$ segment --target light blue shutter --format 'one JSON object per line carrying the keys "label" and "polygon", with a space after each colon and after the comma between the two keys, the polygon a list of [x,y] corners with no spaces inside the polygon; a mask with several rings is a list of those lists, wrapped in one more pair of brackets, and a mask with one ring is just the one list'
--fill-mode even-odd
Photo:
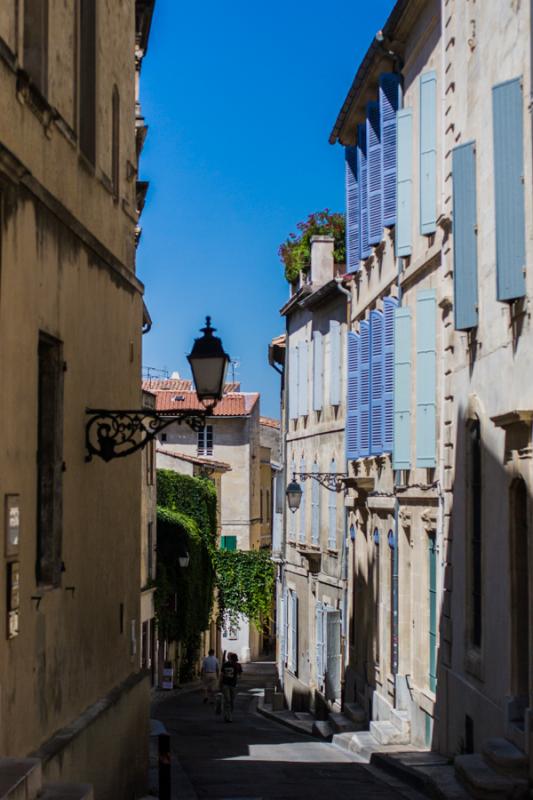
{"label": "light blue shutter", "polygon": [[[289,520],[289,539],[294,542],[296,538],[296,512],[288,510]],[[294,475],[296,471],[296,465],[294,459],[291,462],[291,474],[290,478],[292,481]]]}
{"label": "light blue shutter", "polygon": [[478,322],[477,255],[476,171],[475,154],[475,144],[471,142],[455,147],[452,153],[453,202],[454,289],[454,307],[455,329],[466,330],[475,327]]}
{"label": "light blue shutter", "polygon": [[437,158],[436,147],[436,92],[437,78],[434,70],[421,75],[420,82],[420,232],[425,235],[435,232],[436,228],[436,162]]}
{"label": "light blue shutter", "polygon": [[[311,503],[312,511],[311,530],[312,544],[319,544],[320,517],[320,485],[317,479],[313,478],[311,481]],[[319,469],[318,465],[315,461],[312,466],[312,471],[313,475],[318,476]]]}
{"label": "light blue shutter", "polygon": [[523,105],[521,79],[517,78],[493,87],[493,122],[496,242],[497,297],[500,302],[526,296],[524,271],[526,258],[525,247],[524,168],[523,143]]}
{"label": "light blue shutter", "polygon": [[298,670],[298,598],[295,592],[291,591],[290,595],[291,601],[291,670],[295,675]]}
{"label": "light blue shutter", "polygon": [[383,227],[382,184],[382,155],[380,121],[379,103],[370,101],[367,105],[367,118],[366,122],[368,165],[368,239],[370,245],[378,245],[382,238]]}
{"label": "light blue shutter", "polygon": [[371,346],[370,351],[371,355],[370,372],[371,394],[371,454],[378,455],[383,452],[383,359],[384,352],[383,343],[383,315],[381,311],[373,310],[370,313],[370,338]]}
{"label": "light blue shutter", "polygon": [[341,327],[339,321],[331,320],[330,323],[330,404],[337,406],[340,404],[341,365],[340,357],[341,345]]}
{"label": "light blue shutter", "polygon": [[[305,488],[306,484],[304,480],[300,480],[300,483],[302,491],[299,512],[299,540],[304,543],[306,539],[306,490]],[[305,462],[302,456],[300,463],[300,473],[305,473]]]}
{"label": "light blue shutter", "polygon": [[367,145],[366,128],[363,123],[358,126],[358,143],[357,147],[358,161],[359,191],[360,223],[360,258],[364,260],[369,257],[371,250],[368,237],[369,235],[368,226],[369,222],[368,217],[368,178]]}
{"label": "light blue shutter", "polygon": [[313,410],[318,411],[322,411],[323,401],[323,343],[321,331],[314,331],[313,336]]}
{"label": "light blue shutter", "polygon": [[359,422],[359,334],[349,331],[347,339],[347,399],[346,422],[346,456],[348,460],[358,458]]}
{"label": "light blue shutter", "polygon": [[346,204],[346,238],[347,270],[349,273],[358,270],[360,265],[360,242],[359,238],[360,222],[359,185],[357,169],[357,146],[345,147]]}
{"label": "light blue shutter", "polygon": [[397,154],[397,112],[400,106],[401,86],[401,76],[396,73],[385,73],[380,76],[379,99],[382,151],[382,190],[383,212],[383,224],[388,227],[396,224]]}
{"label": "light blue shutter", "polygon": [[393,470],[409,469],[411,465],[410,456],[411,434],[411,310],[407,307],[396,308],[394,316],[394,433],[393,460]]}
{"label": "light blue shutter", "polygon": [[412,109],[406,108],[398,111],[397,118],[397,215],[395,236],[396,248],[396,256],[401,257],[411,256],[412,248],[412,161],[413,127]]}
{"label": "light blue shutter", "polygon": [[317,685],[319,689],[323,686],[324,678],[324,609],[322,603],[317,602],[315,607],[316,623],[316,653],[317,675]]}
{"label": "light blue shutter", "polygon": [[[328,494],[328,547],[333,550],[337,548],[337,532],[336,528],[337,520],[337,492],[331,490]],[[335,458],[331,460],[330,472],[335,474],[337,470]]]}
{"label": "light blue shutter", "polygon": [[368,321],[362,321],[360,324],[360,376],[359,380],[360,398],[359,437],[359,457],[364,457],[370,455],[370,326]]}
{"label": "light blue shutter", "polygon": [[416,417],[416,463],[417,467],[433,468],[436,464],[436,297],[434,289],[417,292],[416,342],[417,350],[416,383],[417,404]]}
{"label": "light blue shutter", "polygon": [[288,391],[289,395],[288,399],[289,411],[289,415],[290,419],[295,419],[298,415],[298,351],[296,346],[289,346],[289,370]]}
{"label": "light blue shutter", "polygon": [[289,593],[287,588],[285,586],[282,599],[282,606],[283,620],[282,624],[283,636],[283,649],[282,651],[283,663],[286,667],[288,660],[288,650],[289,628]]}
{"label": "light blue shutter", "polygon": [[308,343],[305,341],[299,343],[299,354],[298,358],[299,362],[299,393],[298,410],[299,416],[306,416],[308,413]]}
{"label": "light blue shutter", "polygon": [[384,452],[392,452],[393,444],[394,418],[394,315],[397,304],[397,299],[387,296],[384,300],[384,310],[383,314],[384,330],[383,384],[384,397],[383,404],[383,448]]}

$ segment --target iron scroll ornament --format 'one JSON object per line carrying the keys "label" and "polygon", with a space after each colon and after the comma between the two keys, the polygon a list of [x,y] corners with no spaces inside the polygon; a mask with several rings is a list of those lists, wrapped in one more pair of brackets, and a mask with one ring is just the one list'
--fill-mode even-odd
{"label": "iron scroll ornament", "polygon": [[125,457],[145,447],[147,443],[153,440],[161,430],[174,423],[186,423],[194,432],[203,431],[209,410],[182,411],[174,413],[164,413],[153,410],[120,410],[86,409],[89,418],[86,424],[86,462],[91,461],[93,456],[98,456],[107,462],[117,458]]}
{"label": "iron scroll ornament", "polygon": [[340,492],[347,489],[344,484],[344,480],[348,477],[347,473],[315,472],[293,472],[293,480],[296,480],[297,476],[302,482],[308,479],[314,479],[321,485],[330,491]]}

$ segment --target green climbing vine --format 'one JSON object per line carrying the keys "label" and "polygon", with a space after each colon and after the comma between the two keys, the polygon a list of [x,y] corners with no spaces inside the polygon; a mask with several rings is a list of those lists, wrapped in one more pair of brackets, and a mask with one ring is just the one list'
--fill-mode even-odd
{"label": "green climbing vine", "polygon": [[227,618],[231,625],[237,625],[239,616],[244,614],[259,630],[266,619],[271,616],[274,593],[275,568],[268,551],[264,550],[240,551],[221,551],[216,552],[215,558],[218,592],[219,619]]}

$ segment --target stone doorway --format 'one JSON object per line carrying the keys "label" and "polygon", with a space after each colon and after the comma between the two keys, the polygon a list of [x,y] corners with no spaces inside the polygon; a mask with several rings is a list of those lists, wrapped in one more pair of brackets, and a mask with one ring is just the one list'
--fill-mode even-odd
{"label": "stone doorway", "polygon": [[529,686],[530,637],[529,633],[529,590],[528,501],[527,488],[524,480],[519,476],[513,480],[510,486],[509,495],[511,594],[510,600],[511,662],[511,693],[515,700],[514,706],[520,717],[528,706]]}

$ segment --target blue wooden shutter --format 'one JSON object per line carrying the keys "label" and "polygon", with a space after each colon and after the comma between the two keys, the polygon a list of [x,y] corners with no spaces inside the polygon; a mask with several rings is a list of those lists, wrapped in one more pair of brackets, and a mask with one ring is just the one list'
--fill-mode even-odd
{"label": "blue wooden shutter", "polygon": [[452,153],[453,199],[453,236],[454,258],[454,307],[455,329],[466,330],[476,326],[478,322],[477,253],[476,171],[475,154],[475,144],[471,142],[455,147]]}
{"label": "blue wooden shutter", "polygon": [[393,466],[394,470],[403,469],[409,469],[411,465],[410,456],[411,434],[411,310],[407,307],[396,308],[394,316],[394,433],[393,460]]}
{"label": "blue wooden shutter", "polygon": [[289,353],[288,366],[289,370],[288,383],[288,400],[289,418],[293,419],[297,417],[297,388],[298,382],[297,346],[289,346]]}
{"label": "blue wooden shutter", "polygon": [[360,401],[359,430],[359,457],[364,457],[370,455],[370,326],[368,321],[362,321],[360,325],[360,375],[359,379]]}
{"label": "blue wooden shutter", "polygon": [[387,296],[384,300],[384,310],[383,314],[384,330],[383,382],[383,391],[384,395],[383,404],[383,448],[384,452],[392,452],[393,444],[394,418],[394,313],[397,306],[397,299]]}
{"label": "blue wooden shutter", "polygon": [[284,666],[287,666],[288,660],[289,618],[289,590],[285,587],[282,600],[282,619],[283,641],[282,657]]}
{"label": "blue wooden shutter", "polygon": [[416,463],[417,467],[433,468],[436,464],[436,299],[435,290],[424,290],[417,293],[416,342],[417,350],[416,383],[417,408],[416,413]]}
{"label": "blue wooden shutter", "polygon": [[[336,531],[337,523],[337,493],[333,490],[328,493],[328,547],[331,549],[337,549],[337,529]],[[337,470],[335,458],[331,460],[330,472],[335,474]]]}
{"label": "blue wooden shutter", "polygon": [[[319,544],[320,516],[320,485],[317,479],[313,478],[311,481],[311,504],[312,508],[311,531],[311,539],[313,544]],[[319,471],[318,463],[314,462],[312,466],[312,471],[313,475],[317,476]]]}
{"label": "blue wooden shutter", "polygon": [[382,190],[383,212],[383,224],[388,227],[396,224],[397,155],[397,112],[400,106],[401,86],[401,76],[396,73],[385,73],[380,76],[379,97],[380,120],[382,148]]}
{"label": "blue wooden shutter", "polygon": [[291,591],[290,595],[291,603],[291,670],[295,675],[298,670],[298,598],[295,592]]}
{"label": "blue wooden shutter", "polygon": [[382,238],[383,228],[382,181],[382,155],[379,102],[369,102],[367,106],[367,118],[366,122],[368,165],[368,240],[371,245],[379,244]]}
{"label": "blue wooden shutter", "polygon": [[420,82],[420,232],[425,235],[435,232],[436,228],[436,127],[437,123],[436,114],[436,92],[437,78],[434,70],[421,75]]}
{"label": "blue wooden shutter", "polygon": [[[301,500],[299,510],[299,541],[306,541],[306,482],[300,479],[300,483],[302,491]],[[300,473],[305,473],[305,463],[303,455],[300,462]]]}
{"label": "blue wooden shutter", "polygon": [[497,291],[498,300],[507,301],[526,295],[524,270],[526,257],[525,248],[524,168],[523,143],[523,105],[521,79],[518,78],[493,87],[493,130],[494,152],[495,203]]}
{"label": "blue wooden shutter", "polygon": [[324,632],[324,608],[322,602],[317,602],[315,607],[316,621],[316,653],[317,675],[317,684],[319,689],[323,687],[325,666],[324,663],[324,643],[325,639]]}
{"label": "blue wooden shutter", "polygon": [[381,311],[373,310],[370,313],[370,331],[371,353],[370,375],[371,391],[371,455],[380,455],[383,451],[383,375],[384,371],[383,322],[383,315]]}
{"label": "blue wooden shutter", "polygon": [[406,108],[398,111],[397,118],[397,214],[395,238],[396,244],[396,256],[403,257],[411,255],[412,249],[412,156],[413,134],[413,120],[412,109]]}
{"label": "blue wooden shutter", "polygon": [[346,421],[346,456],[348,460],[358,458],[359,436],[359,334],[349,331],[347,341],[347,398]]}
{"label": "blue wooden shutter", "polygon": [[359,269],[360,263],[360,243],[359,236],[360,224],[359,185],[357,169],[357,146],[345,147],[346,204],[346,237],[347,271],[353,272]]}
{"label": "blue wooden shutter", "polygon": [[308,343],[305,341],[299,343],[299,393],[298,412],[300,416],[304,416],[308,414],[308,350]]}
{"label": "blue wooden shutter", "polygon": [[358,143],[357,147],[358,161],[359,191],[360,225],[360,258],[364,260],[369,257],[371,250],[369,243],[368,216],[368,176],[367,143],[366,128],[363,123],[358,126]]}
{"label": "blue wooden shutter", "polygon": [[323,343],[321,331],[314,331],[313,336],[313,410],[318,411],[322,411],[323,401]]}
{"label": "blue wooden shutter", "polygon": [[341,400],[340,394],[341,374],[341,362],[340,358],[341,344],[341,327],[339,321],[331,320],[330,323],[330,404],[338,406]]}

